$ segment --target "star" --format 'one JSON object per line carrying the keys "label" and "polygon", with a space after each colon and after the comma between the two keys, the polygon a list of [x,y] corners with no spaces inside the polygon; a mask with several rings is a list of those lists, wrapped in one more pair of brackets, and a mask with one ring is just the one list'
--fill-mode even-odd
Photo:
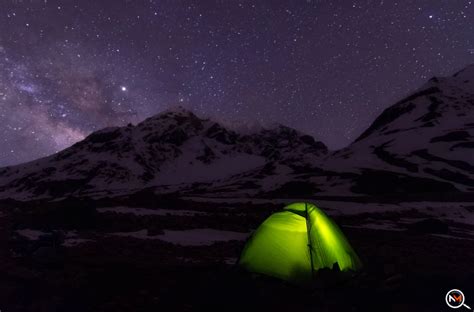
{"label": "star", "polygon": [[128,90],[126,86],[121,86],[121,91],[126,92]]}

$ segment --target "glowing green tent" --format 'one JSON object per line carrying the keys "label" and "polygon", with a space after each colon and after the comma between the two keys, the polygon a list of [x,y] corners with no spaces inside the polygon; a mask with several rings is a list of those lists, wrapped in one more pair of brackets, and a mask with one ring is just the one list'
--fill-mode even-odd
{"label": "glowing green tent", "polygon": [[315,272],[323,268],[332,269],[336,263],[341,271],[357,270],[361,268],[361,263],[358,257],[339,228],[327,215],[314,205],[307,203],[295,203],[285,207],[282,211],[273,214],[263,222],[248,241],[242,253],[239,264],[250,271],[267,275],[294,282],[302,282],[311,280]]}

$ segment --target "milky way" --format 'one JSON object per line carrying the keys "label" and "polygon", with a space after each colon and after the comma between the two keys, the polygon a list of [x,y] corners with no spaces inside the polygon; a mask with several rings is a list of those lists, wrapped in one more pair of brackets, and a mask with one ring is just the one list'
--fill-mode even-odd
{"label": "milky way", "polygon": [[42,0],[2,0],[0,7],[0,166],[18,163],[49,155],[70,145],[97,129],[133,123],[172,106],[181,105],[203,116],[261,123],[282,123],[313,135],[334,149],[347,145],[359,135],[382,110],[422,84],[432,76],[450,74],[474,61],[474,8],[470,1],[318,1],[314,0],[264,1],[206,1],[72,0],[64,1]]}

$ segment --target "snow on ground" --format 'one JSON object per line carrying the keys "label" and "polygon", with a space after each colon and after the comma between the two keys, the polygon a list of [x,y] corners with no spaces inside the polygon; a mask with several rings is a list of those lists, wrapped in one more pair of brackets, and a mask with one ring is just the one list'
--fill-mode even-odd
{"label": "snow on ground", "polygon": [[405,209],[403,207],[397,204],[373,203],[359,203],[355,202],[335,201],[320,200],[316,201],[316,205],[322,209],[331,211],[332,214],[341,215],[350,215],[362,213],[394,211]]}
{"label": "snow on ground", "polygon": [[74,238],[66,238],[62,244],[62,246],[67,247],[73,247],[79,245],[79,244],[92,241],[93,240],[88,239]]}
{"label": "snow on ground", "polygon": [[159,239],[171,243],[186,246],[193,246],[210,245],[216,242],[238,240],[245,240],[251,234],[229,231],[227,231],[205,228],[203,229],[193,229],[180,231],[168,230],[164,230],[164,234],[162,234],[151,236],[148,235],[148,230],[146,229],[134,232],[126,232],[112,233],[111,235],[141,239]]}
{"label": "snow on ground", "polygon": [[226,257],[224,260],[225,263],[229,265],[233,265],[237,264],[238,260],[238,258],[234,257]]}
{"label": "snow on ground", "polygon": [[453,235],[439,234],[431,234],[434,236],[450,239],[456,239],[465,240],[474,241],[474,239],[463,237],[458,237]]}
{"label": "snow on ground", "polygon": [[282,208],[290,203],[299,202],[309,202],[313,203],[318,207],[332,215],[355,215],[363,213],[377,213],[393,211],[398,211],[415,210],[435,217],[439,217],[446,220],[462,223],[474,225],[474,215],[466,208],[474,206],[474,202],[432,202],[426,201],[406,202],[402,202],[394,204],[384,203],[364,203],[345,201],[315,200],[298,198],[288,199],[269,199],[229,198],[216,198],[198,197],[194,196],[192,197],[184,197],[184,199],[192,200],[198,202],[209,202],[227,204],[247,203],[256,204],[281,204]]}
{"label": "snow on ground", "polygon": [[108,207],[106,208],[99,208],[96,210],[100,213],[113,212],[121,214],[132,214],[138,216],[158,215],[161,216],[171,215],[180,216],[186,216],[205,215],[205,212],[188,210],[156,209],[137,208],[131,207]]}
{"label": "snow on ground", "polygon": [[212,197],[190,196],[183,196],[182,199],[190,200],[197,202],[206,202],[228,204],[248,203],[253,204],[281,204],[282,208],[286,205],[297,202],[310,202],[317,204],[322,201],[300,198],[272,198],[274,199],[266,198],[260,198],[238,197],[229,197],[225,198],[219,197]]}
{"label": "snow on ground", "polygon": [[328,208],[336,214],[345,215],[355,215],[367,212],[375,213],[379,212],[398,211],[402,212],[409,210],[413,210],[430,216],[437,217],[444,220],[467,224],[474,225],[474,215],[466,208],[474,206],[472,202],[401,202],[397,204],[364,203],[335,202],[327,201],[319,201],[317,205],[323,208]]}
{"label": "snow on ground", "polygon": [[209,245],[215,242],[220,241],[243,240],[247,239],[249,235],[248,233],[243,233],[210,229],[193,229],[189,230],[181,231],[176,231],[164,230],[165,234],[159,238],[167,242],[190,246],[203,245]]}
{"label": "snow on ground", "polygon": [[[346,227],[361,228],[378,230],[401,231],[406,230],[408,225],[418,222],[429,217],[431,217],[450,223],[450,230],[454,235],[465,236],[474,236],[474,214],[471,212],[474,206],[474,202],[431,202],[427,201],[409,202],[403,202],[390,204],[386,203],[363,203],[343,201],[316,200],[300,199],[273,199],[223,198],[215,199],[211,198],[187,197],[198,202],[205,201],[226,204],[232,204],[252,202],[254,204],[281,204],[282,208],[288,204],[294,202],[313,202],[320,208],[331,216],[352,216],[356,217],[361,214],[370,213],[375,218],[369,218],[362,223],[357,225],[343,225]],[[401,217],[405,211],[409,215],[413,212],[418,214],[422,217]],[[400,218],[395,217],[390,212],[400,213]],[[472,226],[472,230],[465,230],[466,226]]]}
{"label": "snow on ground", "polygon": [[48,233],[37,230],[27,229],[23,229],[21,230],[17,230],[16,232],[20,235],[30,240],[39,240],[40,237],[46,235],[51,235]]}
{"label": "snow on ground", "polygon": [[399,227],[394,223],[386,222],[376,222],[372,223],[365,223],[361,225],[346,225],[345,227],[349,228],[368,229],[378,230],[395,231],[402,231],[406,230]]}
{"label": "snow on ground", "polygon": [[142,229],[144,230],[141,230],[133,232],[123,232],[111,233],[111,235],[113,235],[123,237],[130,237],[140,239],[159,239],[159,235],[153,236],[149,236],[148,234],[148,230],[146,229]]}
{"label": "snow on ground", "polygon": [[67,231],[65,234],[65,238],[76,238],[78,235],[77,231],[75,230],[71,231]]}

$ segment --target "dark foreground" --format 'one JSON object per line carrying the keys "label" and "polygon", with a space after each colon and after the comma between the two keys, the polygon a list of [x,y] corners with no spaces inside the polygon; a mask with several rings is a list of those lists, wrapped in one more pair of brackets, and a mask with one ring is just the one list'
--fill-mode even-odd
{"label": "dark foreground", "polygon": [[[10,204],[3,207],[5,214],[1,219],[0,274],[0,311],[204,311],[208,310],[231,311],[251,311],[257,309],[264,311],[418,311],[448,311],[443,298],[450,288],[462,289],[467,297],[466,303],[474,306],[474,240],[451,237],[449,231],[438,226],[397,231],[377,230],[350,227],[362,218],[374,218],[374,215],[344,217],[337,220],[365,264],[364,271],[350,280],[335,280],[323,276],[309,287],[298,287],[273,279],[252,275],[242,271],[234,264],[245,242],[241,241],[218,242],[208,246],[182,246],[161,241],[111,236],[105,233],[127,230],[131,231],[145,227],[157,233],[165,229],[178,229],[194,227],[209,227],[230,229],[243,232],[257,226],[276,207],[243,207],[210,214],[205,217],[161,216],[139,218],[114,214],[96,214],[94,209],[72,215],[59,213],[56,207],[38,212],[34,208],[16,207]],[[63,247],[61,233],[73,229],[92,240],[73,247]],[[15,234],[18,228],[35,228],[56,233],[46,239],[27,240]],[[196,209],[206,210],[207,204]]]}

